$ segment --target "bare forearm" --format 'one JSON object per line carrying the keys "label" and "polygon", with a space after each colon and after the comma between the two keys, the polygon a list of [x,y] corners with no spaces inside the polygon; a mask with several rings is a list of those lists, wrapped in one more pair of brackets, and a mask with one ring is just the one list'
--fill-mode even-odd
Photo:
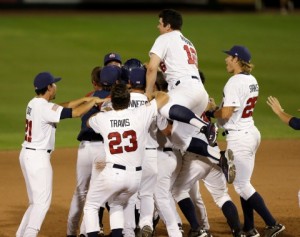
{"label": "bare forearm", "polygon": [[85,97],[71,101],[62,103],[60,105],[66,108],[75,108],[84,103],[93,99],[90,97]]}

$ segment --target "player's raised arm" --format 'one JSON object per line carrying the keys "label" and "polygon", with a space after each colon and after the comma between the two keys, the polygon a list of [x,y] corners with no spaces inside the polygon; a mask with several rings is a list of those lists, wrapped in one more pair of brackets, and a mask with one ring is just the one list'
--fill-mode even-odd
{"label": "player's raised arm", "polygon": [[161,60],[156,54],[152,53],[150,57],[150,60],[147,66],[146,79],[146,89],[145,91],[149,101],[150,100],[152,99],[152,94],[154,89],[154,85],[156,80],[158,68]]}

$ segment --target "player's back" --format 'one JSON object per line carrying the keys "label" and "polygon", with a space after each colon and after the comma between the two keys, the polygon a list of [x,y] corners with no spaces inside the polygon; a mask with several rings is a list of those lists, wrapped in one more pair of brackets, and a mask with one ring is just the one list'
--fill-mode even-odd
{"label": "player's back", "polygon": [[191,76],[197,76],[199,78],[197,53],[195,48],[191,41],[184,37],[180,31],[174,31],[160,35],[152,48],[150,52],[157,54],[161,59],[165,66],[166,67],[162,66],[161,70],[165,73],[167,82],[170,82],[170,80],[177,80],[188,75]]}
{"label": "player's back", "polygon": [[156,116],[157,112],[156,102],[153,102],[135,109],[128,109],[116,111],[114,110],[100,113],[90,120],[90,125],[95,129],[94,123],[99,125],[98,128],[104,139],[106,155],[106,161],[109,163],[115,163],[127,166],[137,167],[141,166],[142,160],[144,156],[145,144],[147,133],[154,116]]}

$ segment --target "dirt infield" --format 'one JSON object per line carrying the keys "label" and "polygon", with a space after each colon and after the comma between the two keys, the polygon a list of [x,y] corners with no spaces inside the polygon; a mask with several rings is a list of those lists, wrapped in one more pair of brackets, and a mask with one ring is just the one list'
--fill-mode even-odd
{"label": "dirt infield", "polygon": [[[277,141],[263,141],[257,155],[255,168],[252,181],[258,192],[263,196],[268,207],[279,222],[285,224],[287,230],[280,236],[293,237],[300,237],[300,210],[297,196],[300,186],[300,140],[279,140]],[[39,237],[63,237],[66,233],[66,223],[69,207],[75,184],[75,169],[77,148],[68,149],[58,149],[52,155],[52,162],[54,173],[53,195],[52,204],[44,222]],[[18,160],[19,151],[2,151],[0,154],[0,163],[1,169],[0,176],[2,184],[0,188],[1,197],[0,200],[0,237],[10,237],[14,236],[23,215],[27,207],[27,198],[25,186]],[[211,197],[201,183],[202,195],[206,204],[212,233],[214,237],[227,236],[231,236],[230,232],[222,213],[213,202]],[[238,197],[230,184],[229,188],[231,196],[238,208],[242,220],[241,210]],[[157,236],[168,236],[162,222],[160,222],[157,229]],[[257,214],[255,220],[257,228],[261,233],[265,225]],[[109,234],[108,214],[105,212],[105,232]],[[185,219],[183,218],[185,233],[186,237],[189,228]]]}

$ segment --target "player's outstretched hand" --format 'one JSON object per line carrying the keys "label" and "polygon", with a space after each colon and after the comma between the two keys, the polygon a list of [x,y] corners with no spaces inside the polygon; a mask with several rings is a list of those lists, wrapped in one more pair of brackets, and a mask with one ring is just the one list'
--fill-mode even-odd
{"label": "player's outstretched hand", "polygon": [[270,96],[269,96],[267,100],[267,103],[272,109],[275,114],[278,114],[284,111],[281,106],[279,101],[276,97]]}

